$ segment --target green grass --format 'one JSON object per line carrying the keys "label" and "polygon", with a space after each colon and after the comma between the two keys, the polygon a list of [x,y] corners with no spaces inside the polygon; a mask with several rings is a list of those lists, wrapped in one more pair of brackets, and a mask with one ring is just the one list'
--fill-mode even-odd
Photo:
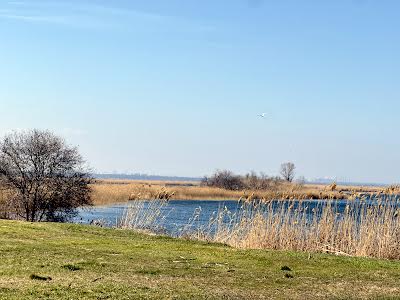
{"label": "green grass", "polygon": [[308,253],[256,250],[238,250],[222,245],[171,239],[172,238],[148,236],[127,231],[66,224],[35,224],[11,221],[0,221],[0,299],[271,299],[347,299],[351,298],[400,299],[400,261],[388,261],[372,259],[338,257],[325,254],[314,254],[310,257]]}

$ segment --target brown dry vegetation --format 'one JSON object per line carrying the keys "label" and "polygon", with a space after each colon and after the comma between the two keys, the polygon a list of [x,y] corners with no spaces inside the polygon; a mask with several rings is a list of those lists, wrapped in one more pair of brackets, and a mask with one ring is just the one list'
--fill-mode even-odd
{"label": "brown dry vegetation", "polygon": [[13,196],[12,192],[10,190],[3,188],[0,184],[0,219],[7,219],[9,218],[11,213],[13,210],[9,201]]}
{"label": "brown dry vegetation", "polygon": [[349,199],[368,193],[370,194],[389,193],[400,193],[400,189],[397,185],[390,188],[374,187],[362,187],[344,186],[304,185],[285,183],[273,189],[253,191],[249,190],[241,191],[235,191],[212,187],[202,186],[197,182],[140,181],[130,180],[99,180],[92,185],[93,195],[92,193],[94,205],[103,205],[126,202],[130,200],[149,199],[201,200],[214,200],[263,199],[267,200],[276,199]]}
{"label": "brown dry vegetation", "polygon": [[[371,204],[365,197],[357,201],[348,200],[345,207],[334,200],[320,202],[315,206],[311,206],[309,201],[242,201],[238,211],[230,211],[226,207],[222,207],[210,217],[209,221],[199,227],[195,225],[201,216],[201,210],[196,210],[193,216],[178,234],[181,238],[185,238],[220,243],[243,249],[267,249],[333,253],[337,255],[371,257],[386,259],[400,259],[400,196],[381,195]],[[154,200],[149,203],[150,206],[145,206],[143,201],[133,201],[126,209],[118,225],[119,228],[136,230],[155,233],[162,227],[164,218],[163,207],[168,204],[168,200]]]}
{"label": "brown dry vegetation", "polygon": [[[306,203],[285,202],[279,201],[275,203],[271,201],[265,203],[245,202],[238,213],[233,214],[225,209],[221,209],[210,223],[207,231],[200,231],[197,235],[199,239],[227,244],[237,248],[250,249],[267,249],[333,253],[337,255],[384,258],[382,259],[400,259],[400,200],[398,196],[380,196],[375,204],[369,204],[365,201],[348,201],[344,211],[340,213],[334,200],[319,204],[319,208],[314,208],[310,216]],[[214,228],[216,230],[211,233],[210,228]]]}
{"label": "brown dry vegetation", "polygon": [[92,186],[93,192],[93,200],[96,205],[102,205],[114,203],[125,202],[130,200],[147,199],[159,199],[161,195],[166,194],[166,198],[171,198],[179,200],[188,199],[222,199],[239,199],[243,194],[243,192],[237,191],[230,191],[218,188],[202,187],[196,184],[190,183],[191,185],[185,185],[181,183],[161,182],[147,182],[125,181],[117,182],[119,181],[99,181]]}

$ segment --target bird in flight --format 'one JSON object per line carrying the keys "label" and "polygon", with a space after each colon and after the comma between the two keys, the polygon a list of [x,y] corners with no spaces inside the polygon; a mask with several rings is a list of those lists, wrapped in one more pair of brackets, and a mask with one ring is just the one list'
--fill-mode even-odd
{"label": "bird in flight", "polygon": [[265,118],[266,117],[266,113],[262,113],[262,114],[257,115],[262,118]]}

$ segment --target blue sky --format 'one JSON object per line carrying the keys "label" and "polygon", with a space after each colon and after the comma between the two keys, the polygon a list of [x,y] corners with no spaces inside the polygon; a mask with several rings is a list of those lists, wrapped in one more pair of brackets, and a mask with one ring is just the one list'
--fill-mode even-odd
{"label": "blue sky", "polygon": [[[71,144],[77,144],[90,165],[97,171],[139,172],[167,175],[201,176],[225,168],[241,173],[254,170],[276,175],[282,162],[293,161],[297,166],[297,174],[308,178],[327,177],[357,181],[393,183],[400,181],[399,122],[400,100],[400,2],[387,0],[281,1],[254,0],[150,1],[70,1],[6,1],[0,0],[0,135],[16,129],[45,128],[64,136]],[[256,116],[263,112],[269,114],[265,120]]]}

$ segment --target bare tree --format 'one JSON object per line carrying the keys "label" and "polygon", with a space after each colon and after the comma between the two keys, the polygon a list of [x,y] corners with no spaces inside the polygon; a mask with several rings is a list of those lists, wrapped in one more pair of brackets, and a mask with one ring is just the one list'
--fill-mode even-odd
{"label": "bare tree", "polygon": [[63,139],[47,131],[33,130],[25,132],[8,134],[0,143],[0,178],[4,186],[13,191],[10,201],[17,217],[30,221],[63,221],[75,215],[77,207],[91,204],[90,191],[89,185],[92,181],[91,175],[86,171],[83,160],[76,148],[68,146]]}
{"label": "bare tree", "polygon": [[294,180],[295,174],[295,170],[296,168],[294,164],[295,163],[289,162],[285,163],[284,162],[281,166],[280,173],[281,175],[286,181],[291,182]]}

